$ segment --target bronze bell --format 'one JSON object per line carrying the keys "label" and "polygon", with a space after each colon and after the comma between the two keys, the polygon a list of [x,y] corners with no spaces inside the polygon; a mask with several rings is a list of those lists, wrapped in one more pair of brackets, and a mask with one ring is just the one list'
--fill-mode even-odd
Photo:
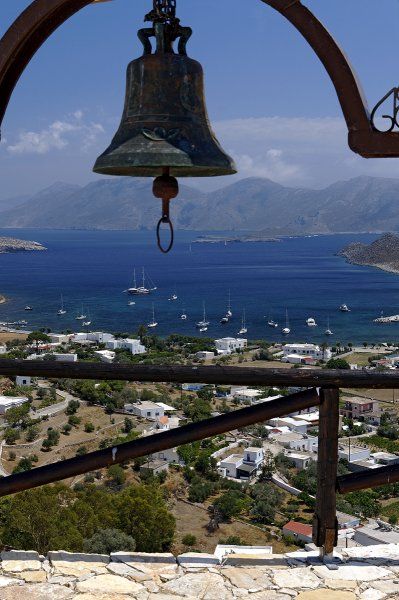
{"label": "bronze bell", "polygon": [[[205,106],[203,72],[201,65],[186,55],[186,44],[192,33],[190,28],[181,26],[175,14],[175,0],[154,0],[153,11],[146,16],[146,21],[153,21],[153,27],[139,30],[138,35],[144,46],[144,55],[131,62],[127,69],[127,83],[125,105],[120,126],[109,147],[97,160],[94,167],[94,172],[107,175],[163,177],[156,186],[157,197],[161,197],[161,188],[168,177],[197,177],[229,175],[236,173],[234,162],[222,149],[211,128]],[[156,47],[154,53],[150,37],[156,37]],[[173,44],[179,38],[177,54],[173,48]],[[169,216],[163,210],[163,223]]]}

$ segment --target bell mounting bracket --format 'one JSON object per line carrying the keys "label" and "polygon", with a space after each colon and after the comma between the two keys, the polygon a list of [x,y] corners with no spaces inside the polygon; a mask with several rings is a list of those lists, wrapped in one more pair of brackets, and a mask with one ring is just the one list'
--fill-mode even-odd
{"label": "bell mounting bracket", "polygon": [[192,29],[189,27],[184,27],[180,25],[180,20],[176,16],[176,0],[153,0],[153,10],[146,15],[144,19],[147,22],[151,21],[154,25],[150,28],[143,28],[138,31],[138,36],[144,47],[144,55],[152,54],[152,45],[150,40],[151,36],[156,38],[156,53],[174,53],[173,44],[179,38],[178,49],[178,54],[187,56],[186,46],[188,41],[192,34]]}

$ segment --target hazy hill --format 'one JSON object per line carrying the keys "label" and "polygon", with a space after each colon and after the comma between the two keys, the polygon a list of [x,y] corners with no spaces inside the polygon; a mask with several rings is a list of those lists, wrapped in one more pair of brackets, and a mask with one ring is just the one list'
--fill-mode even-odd
{"label": "hazy hill", "polygon": [[[267,235],[374,231],[379,232],[399,230],[399,179],[359,177],[351,180],[338,182],[322,190],[285,187],[267,179],[257,178],[243,179],[214,192],[203,193],[180,182],[180,196],[172,202],[172,213],[175,226],[181,229],[202,230],[244,230],[262,232]],[[127,178],[105,178],[82,187],[60,183],[55,184],[16,206],[4,210],[5,202],[0,203],[1,227],[28,228],[152,229],[160,216],[160,201],[152,197],[152,180]]]}

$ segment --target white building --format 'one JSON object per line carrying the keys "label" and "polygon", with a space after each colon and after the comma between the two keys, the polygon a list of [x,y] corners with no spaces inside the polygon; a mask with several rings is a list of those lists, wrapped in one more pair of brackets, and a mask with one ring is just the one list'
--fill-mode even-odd
{"label": "white building", "polygon": [[339,447],[338,454],[339,458],[347,460],[349,462],[355,462],[368,460],[370,457],[370,450],[366,447],[364,448],[351,445],[352,446]]}
{"label": "white building", "polygon": [[110,350],[97,350],[99,351],[94,351],[94,354],[99,357],[101,361],[108,364],[113,362],[115,358],[115,352]]}
{"label": "white building", "polygon": [[16,378],[15,382],[16,386],[22,386],[20,387],[27,386],[27,387],[31,386],[31,377],[29,376],[16,376]]}
{"label": "white building", "polygon": [[317,345],[308,343],[303,344],[297,343],[293,343],[289,344],[285,344],[283,347],[283,356],[281,360],[284,362],[301,362],[301,360],[294,360],[298,358],[303,359],[310,358],[316,360],[329,360],[332,356],[331,350],[328,347],[324,350]]}
{"label": "white building", "polygon": [[69,343],[71,339],[73,337],[72,335],[53,333],[49,333],[48,335],[52,343],[57,344],[57,345]]}
{"label": "white building", "polygon": [[305,452],[297,452],[287,451],[286,454],[287,458],[291,460],[295,465],[296,468],[303,470],[307,468],[313,459],[311,455]]}
{"label": "white building", "polygon": [[241,387],[243,388],[238,388],[232,389],[231,396],[236,400],[244,403],[248,403],[252,405],[262,394],[262,392],[258,390],[250,389],[246,387]]}
{"label": "white building", "polygon": [[251,447],[246,448],[242,454],[233,454],[220,461],[218,469],[219,474],[225,477],[237,479],[249,479],[257,474],[264,460],[264,453],[263,448]]}
{"label": "white building", "polygon": [[216,339],[215,344],[216,349],[219,355],[228,355],[233,353],[238,350],[242,350],[247,347],[247,339],[227,337],[226,338]]}
{"label": "white building", "polygon": [[126,404],[124,409],[128,412],[137,416],[151,420],[155,420],[159,417],[164,417],[164,409],[160,405],[150,401],[140,401],[134,404]]}
{"label": "white building", "polygon": [[20,397],[2,396],[1,394],[0,399],[0,415],[5,415],[6,411],[14,407],[22,405],[30,401],[27,397]]}
{"label": "white building", "polygon": [[268,420],[268,423],[277,428],[279,428],[282,426],[288,427],[290,430],[302,434],[306,434],[308,429],[309,425],[308,421],[296,418],[288,417],[279,417]]}
{"label": "white building", "polygon": [[111,350],[115,350],[119,349],[128,350],[131,354],[135,355],[140,354],[145,354],[146,350],[145,346],[142,345],[138,339],[133,339],[127,338],[125,339],[111,339],[106,342],[106,347]]}
{"label": "white building", "polygon": [[98,343],[104,343],[104,344],[113,339],[115,338],[112,334],[105,332],[90,332],[86,334],[87,336],[87,340],[92,341]]}
{"label": "white building", "polygon": [[56,361],[67,362],[77,362],[78,358],[77,354],[61,353],[52,353],[51,356],[54,356]]}
{"label": "white building", "polygon": [[208,351],[199,351],[194,355],[200,360],[210,360],[214,358],[215,358],[215,356],[214,352]]}
{"label": "white building", "polygon": [[305,436],[299,440],[292,440],[288,443],[288,447],[293,450],[313,453],[317,453],[318,447],[318,438],[314,436]]}

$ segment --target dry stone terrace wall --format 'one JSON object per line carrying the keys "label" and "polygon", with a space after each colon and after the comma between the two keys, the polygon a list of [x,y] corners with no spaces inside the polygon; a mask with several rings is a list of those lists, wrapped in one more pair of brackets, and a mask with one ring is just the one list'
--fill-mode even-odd
{"label": "dry stone terrace wall", "polygon": [[335,558],[325,563],[321,562],[316,552],[297,551],[283,555],[262,555],[255,557],[236,554],[228,557],[221,566],[214,555],[189,553],[175,557],[171,554],[115,553],[108,555],[72,554],[65,552],[50,552],[47,557],[39,556],[36,552],[14,551],[1,553],[0,600],[125,600],[130,597],[139,600],[228,600],[238,598],[253,600],[379,600],[386,598],[399,598],[399,545],[391,544],[347,549],[335,554]]}

